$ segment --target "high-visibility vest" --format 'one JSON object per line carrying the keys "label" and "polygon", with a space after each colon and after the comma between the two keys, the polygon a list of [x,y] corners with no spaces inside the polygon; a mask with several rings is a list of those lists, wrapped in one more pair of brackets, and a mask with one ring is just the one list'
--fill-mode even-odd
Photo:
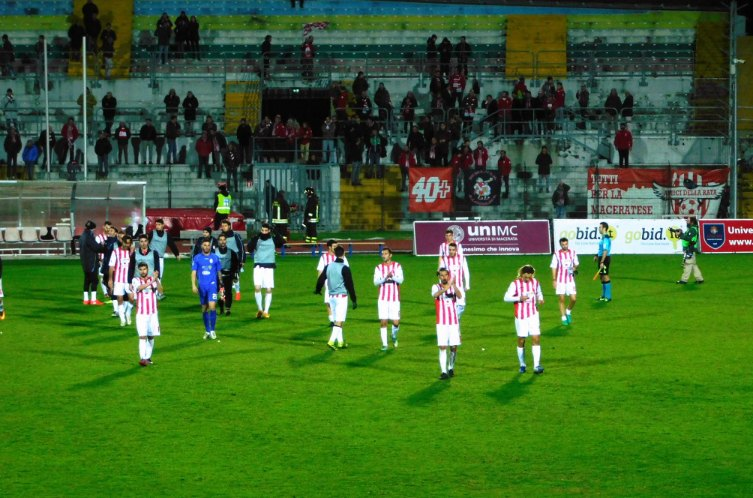
{"label": "high-visibility vest", "polygon": [[278,201],[274,201],[272,205],[273,207],[273,215],[272,224],[288,224],[289,220],[282,217],[281,205]]}
{"label": "high-visibility vest", "polygon": [[217,196],[218,202],[216,212],[222,214],[229,214],[231,210],[231,205],[232,197],[229,195],[226,196],[218,192]]}

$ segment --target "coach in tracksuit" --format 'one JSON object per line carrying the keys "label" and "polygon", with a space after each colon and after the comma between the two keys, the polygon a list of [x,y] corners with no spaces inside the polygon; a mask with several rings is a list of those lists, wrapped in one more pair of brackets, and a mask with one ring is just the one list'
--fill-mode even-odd
{"label": "coach in tracksuit", "polygon": [[342,327],[347,314],[348,296],[352,301],[353,310],[357,308],[357,299],[350,268],[344,263],[344,249],[341,245],[335,248],[336,259],[327,265],[318,278],[316,286],[315,293],[320,294],[325,282],[327,282],[329,294],[329,301],[333,316],[334,323],[328,345],[331,350],[341,349],[347,347],[344,341]]}
{"label": "coach in tracksuit", "polygon": [[230,249],[227,243],[228,240],[226,235],[223,233],[218,236],[218,246],[214,249],[214,253],[220,258],[221,269],[222,288],[226,290],[219,300],[220,314],[230,315],[233,299],[233,295],[230,290],[233,286],[234,281],[238,280],[239,263],[239,259],[237,251]]}
{"label": "coach in tracksuit", "polygon": [[84,275],[84,284],[83,305],[98,305],[102,303],[97,300],[96,289],[98,284],[97,271],[99,267],[99,263],[98,254],[105,251],[105,247],[97,243],[93,230],[97,226],[94,222],[90,220],[85,223],[85,228],[79,239],[79,246],[80,258]]}

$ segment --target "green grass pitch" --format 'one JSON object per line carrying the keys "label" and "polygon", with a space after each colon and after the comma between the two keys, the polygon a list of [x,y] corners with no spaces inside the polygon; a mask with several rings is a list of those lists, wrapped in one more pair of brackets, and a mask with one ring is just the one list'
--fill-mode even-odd
{"label": "green grass pitch", "polygon": [[[378,256],[351,257],[360,307],[349,311],[344,331],[350,349],[330,353],[325,344],[330,331],[321,297],[313,294],[316,260],[305,255],[279,258],[270,320],[256,320],[250,270],[242,275],[242,300],[234,304],[232,317],[218,317],[218,341],[205,341],[197,298],[190,292],[189,261],[168,260],[165,281],[167,299],[159,303],[163,335],[156,342],[153,367],[139,368],[135,327],[120,328],[109,307],[81,306],[82,276],[78,260],[4,260],[5,321],[0,322],[0,496],[428,496],[753,496],[753,437],[751,402],[753,255],[699,255],[706,284],[674,285],[681,272],[679,256],[615,256],[612,266],[614,302],[597,304],[601,284],[590,279],[596,269],[589,255],[581,255],[578,302],[571,327],[561,327],[547,257],[470,257],[472,284],[462,325],[463,340],[453,380],[440,382],[430,286],[434,283],[436,259],[396,254],[406,274],[399,349],[381,353],[373,272]],[[518,374],[512,308],[501,296],[523,262],[534,263],[547,300],[541,309],[543,375]]]}

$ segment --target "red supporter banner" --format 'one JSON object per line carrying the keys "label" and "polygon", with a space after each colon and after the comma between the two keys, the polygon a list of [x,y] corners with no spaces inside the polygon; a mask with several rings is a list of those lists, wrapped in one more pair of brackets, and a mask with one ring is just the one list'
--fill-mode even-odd
{"label": "red supporter banner", "polygon": [[753,252],[753,220],[747,219],[725,219],[709,221],[705,220],[700,220],[700,229],[701,251],[708,253],[749,253]]}
{"label": "red supporter banner", "polygon": [[452,168],[409,168],[410,191],[409,202],[409,211],[414,212],[451,212],[453,208],[453,187]]}
{"label": "red supporter banner", "polygon": [[551,254],[550,227],[548,220],[500,220],[466,221],[457,220],[453,221],[414,221],[414,254],[418,256],[438,256],[440,246],[445,240],[445,233],[448,229],[453,232],[455,241],[462,244],[464,256],[481,255],[540,254]]}
{"label": "red supporter banner", "polygon": [[700,218],[716,218],[724,191],[728,185],[729,167],[697,168],[672,167],[668,168],[638,169],[622,168],[616,169],[590,168],[588,178],[588,209],[589,217],[631,218],[642,218],[668,216],[696,216]]}

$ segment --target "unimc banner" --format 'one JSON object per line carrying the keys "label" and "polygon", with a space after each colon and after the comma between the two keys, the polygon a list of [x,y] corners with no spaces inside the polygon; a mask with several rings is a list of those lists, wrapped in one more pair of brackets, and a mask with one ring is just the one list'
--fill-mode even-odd
{"label": "unimc banner", "polygon": [[718,253],[748,253],[753,252],[753,220],[747,219],[725,219],[709,221],[703,220],[700,223],[701,247],[701,252]]}
{"label": "unimc banner", "polygon": [[588,179],[588,217],[633,218],[672,216],[696,216],[700,218],[716,218],[724,191],[728,185],[729,171],[728,167],[710,168],[691,168],[674,167],[670,168],[640,169],[621,168],[617,169],[590,168]]}
{"label": "unimc banner", "polygon": [[495,206],[500,204],[500,176],[498,171],[489,171],[479,170],[470,172],[466,177],[465,190],[467,198],[471,204],[481,206]]}
{"label": "unimc banner", "polygon": [[409,202],[409,211],[414,212],[451,212],[453,208],[453,189],[452,168],[409,168],[410,189]]}

